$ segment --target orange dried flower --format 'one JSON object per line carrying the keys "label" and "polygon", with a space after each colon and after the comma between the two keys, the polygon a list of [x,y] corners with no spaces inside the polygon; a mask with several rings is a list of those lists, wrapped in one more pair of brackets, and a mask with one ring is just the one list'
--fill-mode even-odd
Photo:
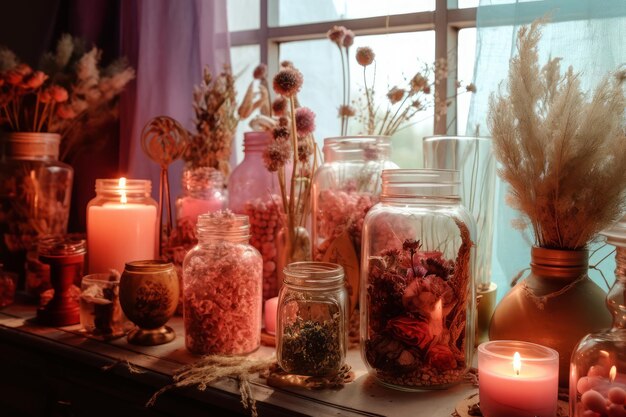
{"label": "orange dried flower", "polygon": [[402,100],[404,96],[405,92],[405,90],[394,86],[387,94],[387,96],[391,104],[395,104]]}
{"label": "orange dried flower", "polygon": [[369,47],[358,47],[356,53],[356,59],[359,64],[365,67],[373,63],[373,62],[375,58],[375,54],[373,50]]}
{"label": "orange dried flower", "polygon": [[301,89],[303,82],[303,77],[300,71],[292,67],[288,67],[280,70],[275,76],[273,80],[273,88],[276,93],[289,98],[297,94]]}
{"label": "orange dried flower", "polygon": [[50,96],[55,102],[60,103],[67,101],[69,97],[68,98],[68,93],[66,89],[58,85],[53,85],[49,87],[48,91],[50,95]]}

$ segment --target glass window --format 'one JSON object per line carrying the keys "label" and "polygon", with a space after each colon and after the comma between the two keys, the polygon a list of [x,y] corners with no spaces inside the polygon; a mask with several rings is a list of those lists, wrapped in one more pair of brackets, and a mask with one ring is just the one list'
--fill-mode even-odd
{"label": "glass window", "polygon": [[392,15],[435,10],[435,0],[321,0],[311,1],[275,0],[277,4],[277,9],[274,16],[270,16],[269,22],[270,26],[286,26],[319,22]]}
{"label": "glass window", "polygon": [[458,0],[457,4],[458,6],[458,8],[467,8],[478,7],[480,2],[480,0]]}
{"label": "glass window", "polygon": [[[370,87],[376,70],[375,88],[375,103],[379,103],[382,114],[388,101],[386,95],[391,87],[406,85],[407,81],[426,64],[432,64],[434,60],[434,31],[429,31],[365,36],[357,36],[354,44],[350,49],[351,104],[360,112],[364,111],[359,103],[365,103],[363,92],[363,67],[356,63],[354,56],[357,46],[370,46],[376,54],[375,65],[367,66],[366,75]],[[280,60],[291,60],[304,75],[304,85],[299,97],[300,103],[316,112],[316,141],[321,147],[324,138],[341,135],[340,120],[337,114],[339,106],[342,102],[342,81],[341,60],[338,48],[327,39],[288,42],[280,45]],[[421,137],[433,133],[433,106],[417,114],[406,128],[399,130],[392,140],[392,159],[402,167],[416,167],[421,165]],[[350,120],[349,134],[365,133],[365,126],[358,123],[358,116]]]}
{"label": "glass window", "polygon": [[[252,80],[252,72],[256,66],[260,63],[260,49],[259,45],[247,45],[245,46],[231,47],[231,62],[233,74],[237,77],[235,82],[235,86],[237,94],[237,104],[241,103],[245,94],[249,84]],[[244,121],[241,121],[238,125],[234,143],[233,146],[236,153],[236,161],[241,162],[243,158],[243,133],[250,130],[248,125],[249,121],[253,116]]]}
{"label": "glass window", "polygon": [[227,0],[227,9],[228,31],[237,31],[259,29],[260,25],[260,0]]}
{"label": "glass window", "polygon": [[[475,58],[476,32],[476,28],[460,29],[458,36],[458,53],[457,57],[458,67],[458,79],[464,86],[472,82]],[[466,128],[471,98],[471,94],[461,89],[457,101],[457,133],[461,135],[468,134],[472,134],[475,132],[466,132]]]}

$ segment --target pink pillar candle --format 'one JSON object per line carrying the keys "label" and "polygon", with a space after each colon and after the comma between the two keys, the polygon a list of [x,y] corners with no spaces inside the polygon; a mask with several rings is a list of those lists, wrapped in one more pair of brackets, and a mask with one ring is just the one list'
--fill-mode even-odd
{"label": "pink pillar candle", "polygon": [[149,196],[150,188],[150,182],[146,180],[122,180],[96,180],[96,198],[91,201],[87,208],[87,221],[88,267],[89,273],[105,273],[112,269],[122,272],[127,262],[154,259],[156,254],[157,230],[157,205]]}
{"label": "pink pillar candle", "polygon": [[481,413],[486,417],[554,417],[557,411],[558,389],[558,374],[559,368],[558,353],[552,349],[531,343],[516,341],[492,341],[481,344],[478,349],[479,392]]}
{"label": "pink pillar candle", "polygon": [[265,305],[265,329],[266,333],[273,335],[276,333],[276,328],[278,297],[274,297],[266,300]]}

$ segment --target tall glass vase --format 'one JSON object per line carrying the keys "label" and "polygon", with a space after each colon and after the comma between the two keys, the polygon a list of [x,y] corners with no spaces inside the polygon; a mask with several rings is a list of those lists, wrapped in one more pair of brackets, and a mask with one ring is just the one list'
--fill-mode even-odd
{"label": "tall glass vase", "polygon": [[60,138],[58,134],[31,132],[9,133],[0,136],[1,159],[0,172],[0,263],[4,264],[6,270],[19,273],[23,277],[27,251],[36,243],[38,237],[51,234],[66,234],[68,220],[73,179],[73,169],[68,165],[58,161]]}
{"label": "tall glass vase", "polygon": [[471,136],[434,136],[425,138],[423,143],[424,163],[425,168],[459,170],[461,177],[461,202],[473,215],[477,225],[476,258],[474,275],[476,280],[476,288],[478,299],[476,338],[476,345],[488,340],[489,325],[496,303],[496,284],[491,282],[491,264],[492,260],[496,163],[491,150],[492,143],[490,138]]}

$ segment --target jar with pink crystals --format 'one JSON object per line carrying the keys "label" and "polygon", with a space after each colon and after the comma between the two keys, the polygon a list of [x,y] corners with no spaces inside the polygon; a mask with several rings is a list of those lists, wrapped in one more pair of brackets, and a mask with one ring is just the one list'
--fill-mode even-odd
{"label": "jar with pink crystals", "polygon": [[277,296],[279,287],[277,276],[277,258],[276,237],[281,225],[279,219],[279,211],[281,202],[280,191],[276,176],[265,168],[262,157],[263,152],[272,138],[269,132],[255,132],[244,133],[244,159],[235,169],[230,176],[228,186],[230,191],[229,208],[235,213],[249,215],[250,223],[250,242],[261,254],[263,258],[263,300]]}
{"label": "jar with pink crystals", "polygon": [[215,354],[230,355],[245,354],[255,350],[260,346],[262,301],[262,258],[259,252],[249,244],[250,223],[247,216],[234,214],[229,210],[199,215],[197,226],[198,244],[186,255],[183,265],[183,311],[186,347],[191,352],[197,354]]}

